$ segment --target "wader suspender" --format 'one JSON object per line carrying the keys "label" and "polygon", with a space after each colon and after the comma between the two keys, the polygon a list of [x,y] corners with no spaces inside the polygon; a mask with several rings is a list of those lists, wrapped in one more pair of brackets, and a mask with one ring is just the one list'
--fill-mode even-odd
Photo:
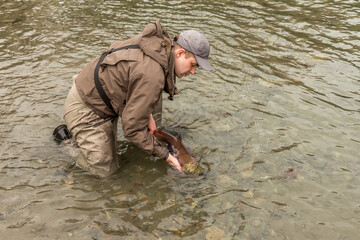
{"label": "wader suspender", "polygon": [[96,88],[99,94],[103,101],[107,106],[109,108],[117,115],[115,111],[110,102],[110,100],[103,89],[99,80],[98,76],[100,65],[103,61],[107,55],[119,50],[128,49],[140,49],[140,46],[138,45],[129,45],[124,47],[113,49],[112,49],[109,51],[102,54],[98,62],[94,71],[94,80]]}

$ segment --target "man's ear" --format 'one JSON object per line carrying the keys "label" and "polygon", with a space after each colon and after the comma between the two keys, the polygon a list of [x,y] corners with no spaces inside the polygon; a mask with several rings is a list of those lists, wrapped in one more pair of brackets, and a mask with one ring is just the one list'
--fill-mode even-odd
{"label": "man's ear", "polygon": [[186,50],[182,48],[180,48],[175,51],[175,56],[178,57],[179,57],[186,53]]}

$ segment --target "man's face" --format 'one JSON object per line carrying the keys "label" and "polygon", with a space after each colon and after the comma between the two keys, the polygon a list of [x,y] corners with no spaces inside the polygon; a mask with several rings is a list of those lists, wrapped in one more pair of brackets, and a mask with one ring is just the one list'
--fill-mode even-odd
{"label": "man's face", "polygon": [[178,78],[181,78],[190,74],[195,74],[195,71],[198,66],[197,62],[193,54],[189,52],[188,53],[188,58],[185,57],[186,53],[186,50],[182,49],[178,49],[175,54],[175,73]]}

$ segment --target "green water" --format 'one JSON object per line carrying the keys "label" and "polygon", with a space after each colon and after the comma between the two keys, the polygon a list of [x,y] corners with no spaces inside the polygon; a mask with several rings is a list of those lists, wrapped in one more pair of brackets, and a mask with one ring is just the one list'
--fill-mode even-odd
{"label": "green water", "polygon": [[[360,179],[359,174],[360,120],[360,3],[356,1],[251,0],[247,1],[64,1],[44,0],[20,1],[0,0],[0,239],[358,239],[360,224]],[[63,105],[74,75],[89,61],[97,56],[115,40],[128,38],[140,33],[146,24],[160,18],[162,25],[172,36],[186,29],[197,29],[204,33],[211,43],[211,61],[216,71],[208,72],[198,70],[196,75],[178,80],[177,86],[181,93],[171,103],[164,94],[163,129],[181,135],[185,145],[206,171],[205,175],[181,175],[171,169],[161,160],[148,156],[123,138],[119,127],[119,152],[122,167],[111,179],[97,179],[72,166],[74,160],[67,154],[69,150],[59,146],[50,139],[53,129],[62,122]]]}

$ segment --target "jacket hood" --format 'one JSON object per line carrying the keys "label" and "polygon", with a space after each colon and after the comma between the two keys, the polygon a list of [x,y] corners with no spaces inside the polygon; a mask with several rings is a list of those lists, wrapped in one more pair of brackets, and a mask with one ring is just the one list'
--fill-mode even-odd
{"label": "jacket hood", "polygon": [[175,60],[174,55],[174,42],[169,37],[167,33],[162,28],[158,19],[155,23],[149,23],[144,29],[141,35],[139,46],[143,51],[144,53],[152,58],[160,64],[164,71],[165,77],[165,85],[164,90],[170,95],[169,99],[172,99],[173,96],[178,93],[175,85],[175,81],[174,64]]}

